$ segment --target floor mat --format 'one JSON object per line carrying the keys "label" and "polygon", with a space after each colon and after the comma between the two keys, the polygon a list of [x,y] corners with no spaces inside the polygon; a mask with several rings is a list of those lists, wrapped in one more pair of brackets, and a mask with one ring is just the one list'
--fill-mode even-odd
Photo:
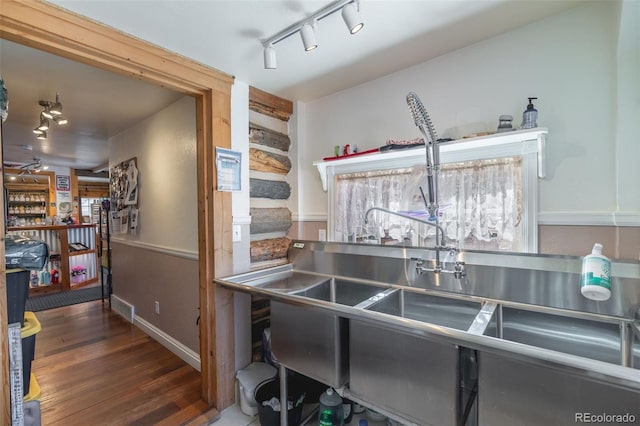
{"label": "floor mat", "polygon": [[76,304],[101,299],[101,285],[87,288],[61,292],[57,293],[32,297],[27,298],[26,303],[26,310],[34,312],[40,311]]}

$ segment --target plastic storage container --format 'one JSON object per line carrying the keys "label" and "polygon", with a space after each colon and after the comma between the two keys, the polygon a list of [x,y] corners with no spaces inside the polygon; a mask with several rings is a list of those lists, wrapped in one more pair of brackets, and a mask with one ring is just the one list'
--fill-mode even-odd
{"label": "plastic storage container", "polygon": [[245,368],[237,372],[236,376],[239,385],[240,401],[240,408],[243,413],[250,416],[254,416],[258,414],[258,407],[254,395],[257,386],[266,380],[274,378],[277,374],[277,369],[268,364],[260,362],[254,362]]}
{"label": "plastic storage container", "polygon": [[26,303],[29,292],[29,283],[30,271],[23,269],[10,269],[6,271],[7,312],[8,320],[8,324],[16,323],[19,322],[24,327],[24,322]]}
{"label": "plastic storage container", "polygon": [[34,313],[27,311],[24,315],[24,325],[21,329],[22,347],[23,385],[23,396],[30,394],[30,386],[32,382],[31,367],[32,362],[35,356],[35,352],[36,334],[41,330],[41,326]]}
{"label": "plastic storage container", "polygon": [[[273,409],[271,405],[262,403],[273,401],[277,399],[279,404],[280,394],[280,382],[278,378],[273,378],[263,382],[256,388],[255,397],[258,407],[259,420],[261,426],[280,426],[280,414],[283,403],[280,410]],[[295,426],[299,425],[301,421],[303,405],[305,397],[305,393],[304,389],[298,381],[289,378],[287,382],[287,391],[288,401],[292,406],[288,410],[287,417],[289,426]]]}

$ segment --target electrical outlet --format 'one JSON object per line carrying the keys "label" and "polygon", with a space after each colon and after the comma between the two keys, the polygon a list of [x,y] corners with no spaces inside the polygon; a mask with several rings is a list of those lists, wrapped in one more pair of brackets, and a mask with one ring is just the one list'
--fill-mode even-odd
{"label": "electrical outlet", "polygon": [[326,241],[327,239],[327,234],[326,229],[319,229],[318,233],[319,231],[318,237],[319,241]]}
{"label": "electrical outlet", "polygon": [[155,314],[159,315],[160,313],[160,305],[158,301],[155,301]]}
{"label": "electrical outlet", "polygon": [[232,232],[232,240],[233,242],[237,242],[241,241],[241,226],[239,225],[233,225]]}

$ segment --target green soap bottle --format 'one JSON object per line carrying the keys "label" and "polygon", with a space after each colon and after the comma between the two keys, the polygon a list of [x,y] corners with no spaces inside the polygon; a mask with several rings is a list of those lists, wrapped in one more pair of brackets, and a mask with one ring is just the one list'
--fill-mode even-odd
{"label": "green soap bottle", "polygon": [[342,398],[331,388],[329,388],[320,396],[319,419],[319,426],[344,426],[344,414],[342,402]]}

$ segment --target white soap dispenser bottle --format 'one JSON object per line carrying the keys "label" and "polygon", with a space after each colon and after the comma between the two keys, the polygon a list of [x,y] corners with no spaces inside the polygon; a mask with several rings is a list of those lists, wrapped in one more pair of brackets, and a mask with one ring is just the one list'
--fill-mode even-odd
{"label": "white soap dispenser bottle", "polygon": [[581,284],[581,292],[583,296],[589,299],[597,301],[604,301],[609,299],[611,295],[611,284],[610,280],[611,270],[611,263],[609,259],[602,255],[602,244],[595,243],[591,254],[584,257],[582,265]]}

